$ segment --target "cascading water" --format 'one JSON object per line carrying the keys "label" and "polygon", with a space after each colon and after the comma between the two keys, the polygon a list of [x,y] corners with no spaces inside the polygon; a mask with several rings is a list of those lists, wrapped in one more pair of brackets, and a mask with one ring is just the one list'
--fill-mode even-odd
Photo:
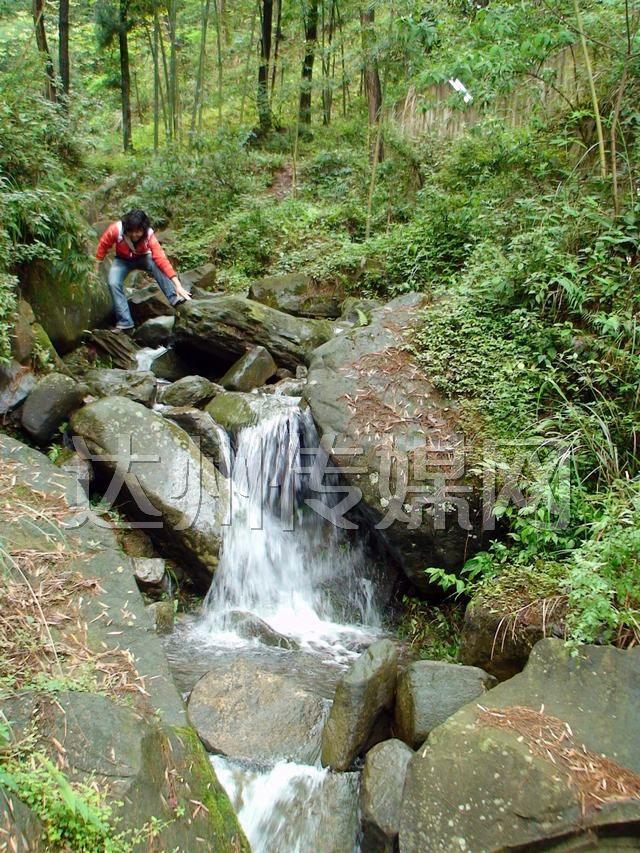
{"label": "cascading water", "polygon": [[[367,560],[363,546],[347,538],[338,524],[341,495],[337,477],[325,473],[320,442],[309,412],[299,409],[299,398],[256,395],[258,405],[263,402],[266,418],[239,433],[233,464],[231,522],[224,530],[220,561],[201,619],[175,634],[168,649],[170,658],[179,658],[178,645],[192,657],[206,658],[209,671],[221,657],[255,657],[264,667],[286,673],[327,701],[332,695],[336,680],[346,663],[381,635],[374,585],[366,576]],[[235,807],[254,852],[287,853],[312,850],[318,853],[349,853],[357,848],[357,805],[358,773],[335,774],[314,766],[277,761],[271,769],[255,768],[217,755],[212,761]],[[296,652],[270,648],[237,635],[235,617],[240,613],[261,619],[273,630],[295,640]],[[339,814],[339,830],[322,833],[327,824],[334,827]]]}

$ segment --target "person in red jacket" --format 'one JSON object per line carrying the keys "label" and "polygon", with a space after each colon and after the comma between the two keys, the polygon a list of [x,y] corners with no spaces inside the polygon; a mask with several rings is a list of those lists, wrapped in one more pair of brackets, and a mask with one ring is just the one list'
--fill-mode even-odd
{"label": "person in red jacket", "polygon": [[176,306],[191,298],[190,294],[184,289],[176,272],[162,248],[155,235],[148,217],[144,211],[136,209],[127,213],[122,220],[111,224],[105,231],[99,240],[96,252],[96,269],[111,248],[115,246],[115,257],[109,271],[108,280],[116,317],[116,331],[125,331],[135,328],[124,289],[124,281],[132,270],[142,270],[149,273],[153,276],[172,306]]}

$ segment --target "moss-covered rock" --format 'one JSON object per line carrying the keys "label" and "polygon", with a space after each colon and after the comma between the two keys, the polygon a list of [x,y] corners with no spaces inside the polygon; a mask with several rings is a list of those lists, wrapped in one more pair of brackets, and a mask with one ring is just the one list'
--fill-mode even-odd
{"label": "moss-covered rock", "polygon": [[340,315],[341,301],[344,297],[344,291],[337,285],[320,287],[308,276],[298,273],[266,277],[252,283],[249,290],[249,297],[270,307],[299,317],[333,319]]}
{"label": "moss-covered rock", "polygon": [[264,347],[258,346],[252,348],[231,367],[220,380],[220,384],[225,388],[231,391],[248,392],[263,385],[277,373],[277,367],[269,352]]}
{"label": "moss-covered rock", "polygon": [[27,399],[23,407],[21,415],[23,427],[36,442],[44,444],[51,440],[61,425],[75,409],[82,405],[83,399],[87,391],[86,387],[64,374],[51,373],[40,380]]}

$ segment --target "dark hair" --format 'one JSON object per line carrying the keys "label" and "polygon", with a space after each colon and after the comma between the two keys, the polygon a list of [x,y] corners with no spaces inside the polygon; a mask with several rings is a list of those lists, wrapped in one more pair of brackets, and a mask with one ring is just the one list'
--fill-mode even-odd
{"label": "dark hair", "polygon": [[124,233],[129,233],[136,230],[142,230],[146,234],[151,227],[151,223],[148,216],[143,210],[138,209],[134,209],[125,214],[122,220],[122,225]]}

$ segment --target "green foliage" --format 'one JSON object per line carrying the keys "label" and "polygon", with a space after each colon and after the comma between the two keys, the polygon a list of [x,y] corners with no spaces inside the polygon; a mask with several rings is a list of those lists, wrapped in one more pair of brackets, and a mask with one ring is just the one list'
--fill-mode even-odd
{"label": "green foliage", "polygon": [[397,629],[399,636],[410,644],[413,653],[424,659],[441,660],[453,662],[457,661],[461,630],[464,612],[462,608],[448,605],[443,608],[437,608],[411,596],[405,596],[402,601],[403,613]]}

